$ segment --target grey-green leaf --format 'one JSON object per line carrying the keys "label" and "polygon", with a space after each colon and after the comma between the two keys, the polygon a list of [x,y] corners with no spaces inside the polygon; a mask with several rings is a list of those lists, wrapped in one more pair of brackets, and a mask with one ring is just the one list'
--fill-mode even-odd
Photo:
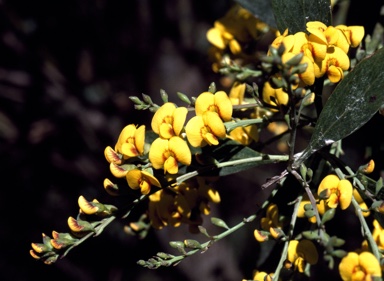
{"label": "grey-green leaf", "polygon": [[295,169],[312,154],[322,148],[336,141],[343,139],[351,134],[368,122],[384,103],[384,71],[383,67],[384,63],[384,47],[371,56],[363,60],[341,81],[329,98],[324,107],[319,117],[309,144],[308,146],[291,167]]}
{"label": "grey-green leaf", "polygon": [[290,34],[293,34],[301,31],[306,32],[306,23],[309,21],[320,21],[327,25],[331,25],[331,4],[330,0],[272,0],[272,7],[275,17],[277,28],[282,34],[287,27]]}

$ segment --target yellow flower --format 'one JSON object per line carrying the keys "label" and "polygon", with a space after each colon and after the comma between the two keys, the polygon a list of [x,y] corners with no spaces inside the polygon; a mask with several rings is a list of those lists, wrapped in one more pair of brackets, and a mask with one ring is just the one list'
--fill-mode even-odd
{"label": "yellow flower", "polygon": [[341,277],[343,281],[367,280],[373,280],[374,277],[381,277],[382,274],[379,261],[376,258],[372,253],[365,251],[359,254],[355,252],[349,252],[341,261],[339,265],[339,272]]}
{"label": "yellow flower", "polygon": [[260,281],[272,281],[273,279],[273,275],[274,275],[273,273],[269,274],[265,273],[267,272],[261,271],[256,271],[253,277],[253,280]]}
{"label": "yellow flower", "polygon": [[152,144],[149,153],[149,159],[155,169],[159,169],[164,168],[164,173],[177,174],[178,172],[178,163],[186,165],[190,165],[191,161],[191,153],[187,144],[182,138],[177,136],[174,136],[168,139],[157,138]]}
{"label": "yellow flower", "polygon": [[373,228],[372,236],[377,245],[379,249],[379,250],[383,251],[384,249],[384,230],[381,226],[379,222],[375,219],[373,222],[374,230]]}
{"label": "yellow flower", "polygon": [[365,32],[364,27],[362,26],[353,26],[337,25],[336,28],[342,31],[345,36],[347,41],[350,45],[352,47],[357,47],[361,42],[364,36]]}
{"label": "yellow flower", "polygon": [[156,133],[162,138],[168,139],[174,136],[179,136],[183,128],[186,118],[188,111],[186,107],[178,107],[173,103],[167,102],[160,107],[153,116],[151,124],[152,130]]}
{"label": "yellow flower", "polygon": [[186,125],[185,129],[188,141],[193,147],[202,147],[208,144],[211,145],[219,145],[219,138],[226,138],[226,130],[224,124],[222,120],[216,112],[206,111],[202,115],[198,115],[191,118]]}
{"label": "yellow flower", "polygon": [[[289,52],[293,48],[295,41],[295,39],[293,35],[288,35],[288,29],[286,29],[282,34],[279,32],[277,32],[277,36],[276,37],[271,44],[271,47],[277,49],[279,48],[281,44],[283,44],[285,48],[285,51],[283,52]],[[270,55],[270,51],[269,49],[267,54]]]}
{"label": "yellow flower", "polygon": [[195,111],[197,116],[203,115],[204,112],[208,111],[212,112],[216,112],[223,121],[230,121],[232,117],[232,113],[233,109],[231,101],[228,96],[224,91],[219,91],[214,94],[210,92],[204,92],[199,95],[196,100],[195,105]]}
{"label": "yellow flower", "polygon": [[329,47],[326,54],[325,58],[321,61],[315,61],[314,65],[315,75],[317,79],[322,76],[326,73],[329,79],[332,83],[336,83],[340,81],[344,76],[343,72],[349,69],[350,65],[350,61],[348,55],[339,48],[337,47]]}
{"label": "yellow flower", "polygon": [[128,183],[129,187],[135,190],[139,188],[140,188],[142,194],[146,195],[150,192],[152,184],[153,185],[158,187],[162,187],[159,181],[152,175],[149,170],[145,170],[133,169],[126,174],[126,179]]}
{"label": "yellow flower", "polygon": [[145,135],[145,125],[141,125],[138,129],[134,124],[130,124],[123,128],[122,132],[120,134],[117,142],[115,146],[115,151],[122,154],[124,159],[128,159],[128,158],[140,156],[144,153]]}
{"label": "yellow flower", "polygon": [[293,264],[294,269],[300,272],[304,272],[306,264],[308,263],[312,265],[316,264],[318,260],[318,255],[317,248],[311,240],[304,239],[299,241],[297,240],[293,240],[289,241],[287,259],[292,266]]}
{"label": "yellow flower", "polygon": [[[370,213],[369,209],[367,205],[361,196],[358,190],[356,189],[353,190],[353,195],[359,205],[362,210],[362,213],[364,217],[368,217],[370,214]],[[366,211],[367,210],[369,211]]]}
{"label": "yellow flower", "polygon": [[[259,131],[257,125],[249,125],[251,126],[238,127],[229,132],[229,137],[245,145],[249,145],[253,141],[257,141],[259,138]],[[246,88],[246,84],[236,81],[233,85],[230,91],[229,96],[230,101],[233,105],[237,105],[248,104],[244,101],[244,97]],[[257,118],[256,114],[252,114],[251,118]]]}
{"label": "yellow flower", "polygon": [[285,106],[288,104],[289,98],[288,94],[281,88],[276,89],[271,86],[269,82],[265,82],[264,85],[262,93],[263,101],[267,104],[271,105],[276,108],[270,109],[273,111],[278,111],[277,108],[283,105]]}
{"label": "yellow flower", "polygon": [[277,204],[271,203],[268,207],[266,211],[266,217],[261,218],[261,228],[266,231],[269,231],[271,227],[276,228],[280,228],[282,227],[282,223],[279,220],[279,212]]}
{"label": "yellow flower", "polygon": [[341,180],[335,175],[327,175],[321,182],[318,189],[318,195],[322,194],[327,193],[328,197],[326,201],[327,206],[331,208],[336,208],[340,204],[341,209],[344,210],[349,207],[352,199],[353,189],[351,183],[346,179]]}

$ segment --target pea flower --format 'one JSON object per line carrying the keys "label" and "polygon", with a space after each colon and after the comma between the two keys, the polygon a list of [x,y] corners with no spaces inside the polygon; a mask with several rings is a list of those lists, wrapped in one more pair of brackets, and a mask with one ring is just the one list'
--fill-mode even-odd
{"label": "pea flower", "polygon": [[380,278],[382,275],[380,264],[374,255],[371,252],[365,251],[359,254],[355,252],[349,252],[341,261],[339,265],[339,272],[341,277],[343,281],[364,280],[373,280],[374,276]]}
{"label": "pea flower", "polygon": [[214,94],[210,92],[204,92],[199,95],[196,100],[195,105],[195,111],[197,116],[201,116],[204,112],[208,111],[212,112],[216,112],[223,121],[231,121],[233,108],[231,101],[228,96],[224,91],[219,91]]}
{"label": "pea flower", "polygon": [[276,228],[280,228],[282,227],[282,223],[283,222],[279,221],[279,212],[277,204],[271,203],[266,210],[266,216],[262,218],[261,219],[261,228],[266,231],[269,231],[271,227]]}
{"label": "pea flower", "polygon": [[374,230],[373,228],[372,236],[377,245],[379,250],[382,251],[384,250],[384,230],[383,228],[377,220],[375,219],[373,222]]}
{"label": "pea flower", "polygon": [[162,138],[167,139],[171,138],[173,136],[179,136],[183,128],[186,118],[188,111],[186,107],[176,107],[175,103],[168,102],[162,105],[155,113],[152,119],[151,126],[153,131],[157,134]]}
{"label": "pea flower", "polygon": [[177,174],[178,172],[178,163],[186,165],[190,165],[191,161],[191,153],[187,143],[180,137],[174,136],[169,139],[158,138],[153,142],[149,151],[149,159],[155,169],[159,169],[164,168],[164,173]]}
{"label": "pea flower", "polygon": [[322,77],[326,73],[328,77],[332,83],[336,83],[343,79],[344,75],[344,71],[348,70],[350,66],[350,61],[348,55],[341,49],[335,46],[333,47],[328,47],[326,55],[324,59],[320,61],[315,61],[314,65],[314,69],[316,78]]}
{"label": "pea flower", "polygon": [[342,31],[347,41],[351,47],[357,47],[361,42],[364,36],[365,32],[364,27],[362,26],[353,26],[337,25],[336,28]]}
{"label": "pea flower", "polygon": [[288,263],[288,267],[293,265],[293,269],[298,271],[302,273],[305,269],[306,263],[313,265],[317,263],[318,259],[318,255],[317,248],[311,240],[304,239],[299,241],[297,240],[293,240],[289,241],[287,259]]}
{"label": "pea flower", "polygon": [[145,137],[145,125],[141,125],[138,129],[134,124],[130,124],[123,128],[120,134],[117,142],[115,146],[115,152],[122,154],[124,159],[126,159],[143,155],[144,151]]}
{"label": "pea flower", "polygon": [[288,104],[289,98],[288,93],[284,92],[282,88],[276,88],[278,89],[273,88],[269,82],[265,82],[264,85],[262,92],[263,101],[267,104],[273,106],[272,111],[277,111],[277,108],[281,106],[285,106]]}
{"label": "pea flower", "polygon": [[269,30],[268,25],[255,17],[247,10],[238,5],[234,5],[227,13],[225,16],[214,22],[214,26],[208,30],[206,36],[208,41],[217,48],[223,50],[228,47],[233,54],[238,54],[242,52],[242,45],[258,38]]}
{"label": "pea flower", "polygon": [[336,208],[340,204],[341,209],[344,210],[348,208],[351,202],[353,193],[353,189],[351,183],[346,179],[339,179],[338,176],[332,174],[325,177],[321,182],[318,189],[318,195],[326,193],[327,197],[326,201],[326,205],[331,208]]}
{"label": "pea flower", "polygon": [[206,111],[202,115],[198,115],[191,118],[188,122],[185,127],[185,131],[187,136],[188,142],[194,147],[203,147],[207,145],[218,145],[220,138],[226,138],[226,130],[224,124],[222,120],[216,112]]}
{"label": "pea flower", "polygon": [[145,170],[133,169],[126,174],[126,179],[128,184],[130,188],[135,190],[139,188],[142,194],[145,195],[149,193],[151,189],[151,186],[154,186],[161,187],[161,185],[157,178],[153,176],[149,169]]}

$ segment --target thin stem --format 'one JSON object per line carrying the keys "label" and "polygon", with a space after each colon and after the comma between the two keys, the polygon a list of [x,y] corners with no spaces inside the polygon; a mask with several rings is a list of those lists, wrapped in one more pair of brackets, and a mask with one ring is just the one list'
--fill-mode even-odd
{"label": "thin stem", "polygon": [[187,173],[176,178],[176,183],[179,184],[189,179],[209,171],[222,168],[225,167],[234,166],[242,164],[246,164],[252,162],[258,162],[260,165],[280,162],[288,160],[288,156],[284,155],[261,155],[263,156],[252,157],[243,159],[235,160],[219,163],[212,165]]}

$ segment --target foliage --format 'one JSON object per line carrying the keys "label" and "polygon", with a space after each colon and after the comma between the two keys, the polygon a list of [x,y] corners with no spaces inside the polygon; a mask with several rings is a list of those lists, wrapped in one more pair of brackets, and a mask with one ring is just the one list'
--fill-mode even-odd
{"label": "foliage", "polygon": [[[104,179],[105,192],[118,199],[116,204],[109,204],[79,196],[78,203],[80,210],[77,216],[68,218],[69,232],[52,232],[52,237],[43,234],[42,243],[32,243],[31,257],[50,265],[89,238],[99,235],[115,219],[129,220],[132,210],[144,206],[142,214],[137,221],[130,221],[125,231],[144,240],[149,231],[188,225],[190,232],[205,237],[205,242],[187,238],[182,241],[170,241],[169,245],[176,250],[176,254],[160,252],[147,260],[139,260],[137,264],[151,269],[174,265],[196,253],[208,251],[212,245],[246,225],[253,225],[255,243],[276,242],[271,246],[280,249],[279,255],[272,257],[274,270],[263,264],[255,269],[254,280],[298,280],[311,277],[311,272],[321,260],[332,270],[337,265],[342,280],[382,280],[383,214],[382,179],[369,178],[375,167],[374,155],[354,169],[355,164],[344,161],[343,141],[382,112],[384,79],[382,67],[384,61],[383,32],[378,25],[373,34],[366,34],[362,26],[332,25],[333,9],[337,3],[326,1],[273,1],[270,7],[258,1],[241,1],[222,18],[218,19],[207,33],[207,39],[211,43],[212,69],[231,80],[231,88],[228,94],[212,83],[207,90],[196,97],[178,93],[179,103],[171,102],[165,90],[160,90],[161,104],[155,104],[148,95],[130,97],[137,110],[148,110],[154,114],[150,124],[129,124],[123,128],[114,145],[105,148],[104,154],[114,180]],[[205,216],[210,215],[210,205],[221,203],[220,188],[216,183],[220,177],[229,176],[258,167],[267,169],[272,165],[285,168],[254,190],[268,190],[269,198],[238,223],[230,227],[222,218],[211,217],[210,222],[223,231],[213,235],[202,225]],[[337,216],[358,216],[364,238],[359,248],[352,251],[343,250],[345,239],[327,231],[327,225]],[[259,52],[257,43],[272,33],[274,37],[266,53]],[[299,136],[303,134],[307,136],[303,149]],[[267,141],[262,136],[273,135]],[[266,13],[258,13],[259,9],[265,9]],[[353,207],[354,212],[346,212]]]}

